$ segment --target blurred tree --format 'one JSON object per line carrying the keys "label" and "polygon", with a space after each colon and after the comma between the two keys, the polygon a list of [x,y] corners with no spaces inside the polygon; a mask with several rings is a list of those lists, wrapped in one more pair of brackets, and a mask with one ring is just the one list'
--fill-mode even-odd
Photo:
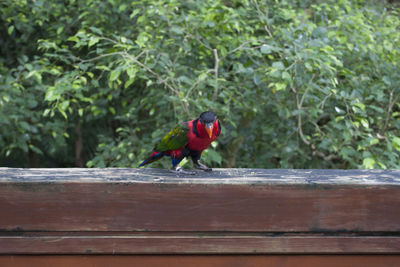
{"label": "blurred tree", "polygon": [[[213,148],[206,151],[204,159],[212,166],[274,168],[400,168],[400,123],[399,118],[400,75],[398,63],[400,59],[400,18],[396,6],[374,1],[255,1],[122,1],[78,0],[46,2],[42,1],[6,0],[0,3],[0,46],[0,164],[4,166],[44,166],[135,167],[150,151],[155,141],[161,138],[176,123],[194,118],[202,111],[212,108],[223,122],[223,134]],[[168,166],[168,162],[160,162],[158,166]]]}

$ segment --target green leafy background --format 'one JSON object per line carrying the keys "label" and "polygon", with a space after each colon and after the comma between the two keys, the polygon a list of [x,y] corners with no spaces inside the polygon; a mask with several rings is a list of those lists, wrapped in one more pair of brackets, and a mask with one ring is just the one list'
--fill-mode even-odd
{"label": "green leafy background", "polygon": [[[381,1],[245,1],[176,1],[69,0],[52,1],[2,0],[0,7],[0,165],[16,167],[134,167],[149,154],[155,143],[179,122],[193,119],[205,110],[215,110],[223,125],[222,135],[203,155],[202,161],[214,167],[301,168],[400,168],[400,67],[400,19],[397,5]],[[166,160],[153,164],[154,167],[167,167],[170,163]]]}

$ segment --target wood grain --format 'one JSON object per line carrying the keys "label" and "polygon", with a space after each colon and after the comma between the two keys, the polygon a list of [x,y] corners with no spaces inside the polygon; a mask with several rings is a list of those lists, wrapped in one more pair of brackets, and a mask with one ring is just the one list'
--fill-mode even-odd
{"label": "wood grain", "polygon": [[205,256],[199,255],[166,255],[162,256],[144,255],[124,255],[120,256],[110,255],[106,256],[102,255],[95,256],[81,255],[65,256],[67,255],[58,255],[42,256],[0,256],[0,266],[5,267],[73,267],[113,267],[129,266],[152,267],[181,266],[186,267],[254,267],[258,266],[269,267],[316,267],[320,266],[329,267],[399,267],[400,255],[296,255],[209,255]]}
{"label": "wood grain", "polygon": [[0,210],[5,216],[0,217],[0,229],[8,231],[165,231],[236,231],[259,232],[339,232],[349,231],[354,232],[383,231],[400,232],[400,187],[380,185],[357,186],[345,185],[293,185],[211,184],[207,185],[140,183],[90,183],[84,182],[64,183],[60,181],[52,183],[39,182],[33,183],[0,183]]}
{"label": "wood grain", "polygon": [[193,176],[177,176],[165,170],[144,169],[17,169],[0,168],[0,254],[215,254],[400,254],[400,171],[330,170],[272,170],[250,169],[219,169],[211,173],[199,173]]}
{"label": "wood grain", "polygon": [[71,236],[66,233],[58,236],[15,237],[0,237],[0,254],[153,254],[228,254],[360,254],[398,254],[400,250],[400,237],[392,236],[379,237],[375,236],[323,236],[301,235],[284,236],[240,235],[222,235],[216,236],[204,235],[183,235],[167,236],[162,234],[158,236],[134,235],[104,236],[100,235],[76,236]]}
{"label": "wood grain", "polygon": [[400,185],[400,170],[317,170],[275,169],[215,169],[211,172],[207,172],[197,171],[196,175],[177,175],[168,170],[147,168],[138,169],[118,168],[100,168],[86,169],[82,168],[44,169],[29,169],[7,168],[0,168],[0,182],[26,182],[30,183],[41,182],[77,182],[94,183],[98,182],[103,183],[156,183],[161,184],[165,183],[194,184],[297,184],[309,185],[318,184],[334,185],[338,184],[342,185],[346,184],[355,185]]}

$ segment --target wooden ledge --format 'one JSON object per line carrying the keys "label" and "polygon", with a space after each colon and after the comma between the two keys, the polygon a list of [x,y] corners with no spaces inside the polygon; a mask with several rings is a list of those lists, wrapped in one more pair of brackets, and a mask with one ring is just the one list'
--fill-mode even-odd
{"label": "wooden ledge", "polygon": [[215,169],[211,172],[197,171],[196,175],[178,175],[165,169],[160,169],[144,168],[140,169],[118,168],[103,168],[86,169],[82,168],[44,169],[29,169],[7,168],[0,168],[0,183],[9,182],[27,182],[32,183],[39,182],[54,183],[52,182],[63,183],[75,182],[88,183],[96,182],[107,183],[168,183],[191,184],[283,184],[295,184],[312,185],[316,184],[335,185],[362,185],[366,186],[375,185],[393,185],[400,186],[400,170],[305,170],[283,169]]}
{"label": "wooden ledge", "polygon": [[200,172],[195,175],[177,175],[166,170],[154,169],[22,169],[0,168],[0,254],[237,254],[400,254],[400,170],[394,170],[275,170],[253,169],[217,169],[210,173]]}

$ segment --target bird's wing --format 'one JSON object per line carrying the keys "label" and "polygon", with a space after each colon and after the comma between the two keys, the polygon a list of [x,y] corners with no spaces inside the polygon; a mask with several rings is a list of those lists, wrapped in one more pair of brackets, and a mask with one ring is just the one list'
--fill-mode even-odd
{"label": "bird's wing", "polygon": [[155,145],[155,151],[162,152],[171,150],[175,150],[184,147],[188,141],[187,132],[188,134],[189,128],[187,124],[179,124],[160,140],[160,142]]}

